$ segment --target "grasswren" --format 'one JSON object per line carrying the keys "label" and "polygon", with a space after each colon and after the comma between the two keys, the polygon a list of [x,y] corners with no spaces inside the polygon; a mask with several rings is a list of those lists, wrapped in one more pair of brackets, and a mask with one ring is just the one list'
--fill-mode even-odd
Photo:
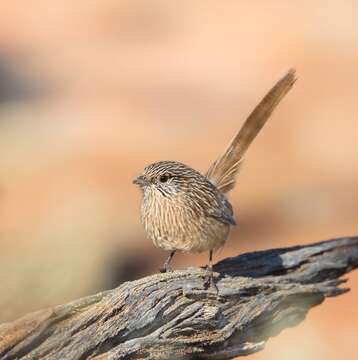
{"label": "grasswren", "polygon": [[295,83],[295,70],[289,70],[287,74],[270,90],[249,116],[239,131],[234,137],[224,152],[210,167],[206,174],[202,174],[188,166],[176,161],[160,161],[151,164],[144,168],[144,172],[132,181],[142,189],[141,220],[148,235],[156,246],[171,253],[160,271],[164,272],[169,269],[170,262],[176,251],[197,252],[209,251],[209,257],[208,270],[205,283],[215,285],[213,281],[212,258],[213,252],[223,246],[228,236],[231,226],[235,224],[232,207],[224,194],[228,192],[234,187],[236,178],[244,155],[249,146],[268,119],[275,108]]}

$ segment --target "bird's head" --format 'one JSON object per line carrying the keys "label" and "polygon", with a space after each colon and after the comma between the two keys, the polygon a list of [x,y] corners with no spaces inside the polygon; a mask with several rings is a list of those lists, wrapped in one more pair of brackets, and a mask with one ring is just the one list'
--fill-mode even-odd
{"label": "bird's head", "polygon": [[203,178],[203,175],[188,166],[178,162],[172,161],[162,161],[160,162],[152,163],[145,168],[142,174],[134,179],[133,183],[139,186],[145,194],[148,193],[160,194],[166,197],[179,195],[190,190],[198,179]]}

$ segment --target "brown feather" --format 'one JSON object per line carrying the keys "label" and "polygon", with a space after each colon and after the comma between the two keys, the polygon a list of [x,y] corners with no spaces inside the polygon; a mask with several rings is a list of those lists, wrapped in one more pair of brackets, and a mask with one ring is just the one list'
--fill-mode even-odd
{"label": "brown feather", "polygon": [[279,80],[276,84],[267,94],[251,113],[235,137],[234,137],[225,151],[211,166],[206,174],[207,178],[223,193],[230,191],[234,187],[237,174],[243,159],[245,153],[251,143],[262,128],[276,107],[291,88],[296,80],[295,75],[295,70],[291,68],[283,78]]}

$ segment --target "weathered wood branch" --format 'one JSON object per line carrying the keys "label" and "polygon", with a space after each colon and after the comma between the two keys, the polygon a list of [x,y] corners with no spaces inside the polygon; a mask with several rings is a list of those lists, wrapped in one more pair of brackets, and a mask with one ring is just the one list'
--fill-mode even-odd
{"label": "weathered wood branch", "polygon": [[12,323],[0,325],[0,360],[24,359],[73,360],[97,359],[228,359],[262,350],[265,342],[271,336],[277,335],[282,329],[296,325],[303,320],[309,309],[321,303],[327,297],[343,294],[348,289],[339,287],[344,281],[339,278],[358,266],[358,237],[337,239],[309,245],[250,253],[227,259],[216,264],[218,295],[212,290],[203,289],[204,270],[191,268],[166,274],[157,274],[132,282],[125,283],[118,288],[81,299],[68,304],[30,314]]}

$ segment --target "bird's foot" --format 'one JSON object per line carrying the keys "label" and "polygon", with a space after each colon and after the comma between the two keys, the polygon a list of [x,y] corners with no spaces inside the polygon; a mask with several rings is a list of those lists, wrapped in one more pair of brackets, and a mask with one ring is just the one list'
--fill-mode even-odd
{"label": "bird's foot", "polygon": [[206,290],[211,289],[213,289],[218,295],[218,289],[214,279],[213,273],[212,271],[208,271],[204,278],[204,287]]}
{"label": "bird's foot", "polygon": [[160,273],[163,273],[172,272],[172,269],[168,266],[164,266],[159,269]]}

